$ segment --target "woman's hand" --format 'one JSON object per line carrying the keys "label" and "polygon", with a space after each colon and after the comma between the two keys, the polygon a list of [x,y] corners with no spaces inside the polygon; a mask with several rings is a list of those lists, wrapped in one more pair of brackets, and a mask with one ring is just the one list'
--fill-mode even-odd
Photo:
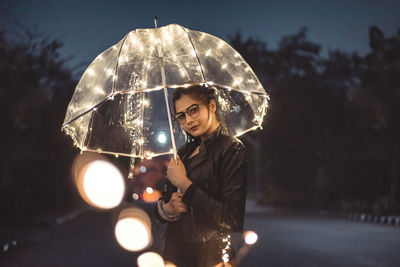
{"label": "woman's hand", "polygon": [[173,193],[169,202],[163,205],[163,209],[166,210],[164,211],[170,215],[175,216],[181,213],[187,212],[187,207],[182,201],[182,199],[183,193],[179,192],[174,192],[176,193]]}
{"label": "woman's hand", "polygon": [[173,157],[172,157],[167,167],[167,179],[174,185],[180,189],[180,191],[184,193],[186,190],[192,183],[188,178],[187,175],[186,170],[183,163],[178,155],[177,156],[177,161],[176,163]]}

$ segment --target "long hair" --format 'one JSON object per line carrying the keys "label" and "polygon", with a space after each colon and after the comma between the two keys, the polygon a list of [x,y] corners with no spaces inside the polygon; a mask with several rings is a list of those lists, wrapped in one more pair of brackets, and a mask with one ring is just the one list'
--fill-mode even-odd
{"label": "long hair", "polygon": [[[175,106],[175,102],[183,96],[181,95],[188,95],[191,97],[201,101],[206,104],[208,111],[209,109],[209,105],[212,99],[216,104],[216,118],[225,133],[228,134],[226,126],[222,118],[222,114],[220,106],[217,99],[216,90],[214,87],[210,86],[207,87],[202,85],[193,85],[186,88],[182,87],[176,88],[173,92],[173,96],[172,98],[174,106],[174,111],[176,114]],[[199,138],[194,137],[185,131],[187,138],[187,142],[198,141]]]}

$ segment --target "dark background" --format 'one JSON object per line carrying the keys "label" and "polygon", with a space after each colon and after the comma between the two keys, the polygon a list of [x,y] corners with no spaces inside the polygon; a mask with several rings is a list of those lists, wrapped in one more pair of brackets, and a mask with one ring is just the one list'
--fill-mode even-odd
{"label": "dark background", "polygon": [[[161,25],[177,22],[185,26],[218,35],[227,40],[250,64],[271,97],[270,107],[263,124],[263,130],[247,134],[243,139],[250,155],[249,196],[257,198],[261,203],[307,209],[325,209],[355,211],[380,214],[400,214],[399,156],[400,116],[400,21],[393,17],[393,12],[399,9],[399,1],[384,1],[378,7],[371,1],[326,1],[325,5],[313,3],[308,7],[287,3],[287,8],[248,1],[237,6],[232,1],[224,14],[225,5],[220,3],[216,6],[175,3],[176,9],[163,17],[159,7],[146,12],[146,24],[135,20],[135,14],[140,11],[139,6],[121,1],[117,9],[108,10],[103,1],[95,8],[86,2],[80,6],[75,3],[46,1],[36,6],[27,0],[1,4],[2,26],[0,37],[0,207],[2,211],[2,224],[12,224],[30,216],[67,208],[82,203],[70,178],[71,161],[79,151],[74,148],[71,139],[60,131],[66,108],[81,74],[92,58],[119,40],[131,29],[152,27],[152,14],[163,18]],[[124,4],[132,8],[132,16],[121,11]],[[65,33],[55,33],[58,24]],[[121,26],[111,23],[119,20]],[[242,14],[234,19],[232,14]],[[82,16],[72,17],[80,12]]]}

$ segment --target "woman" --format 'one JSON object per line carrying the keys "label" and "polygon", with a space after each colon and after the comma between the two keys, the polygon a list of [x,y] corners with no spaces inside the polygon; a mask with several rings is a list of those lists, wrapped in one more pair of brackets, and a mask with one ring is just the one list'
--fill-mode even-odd
{"label": "woman", "polygon": [[177,164],[173,157],[168,164],[167,176],[168,182],[164,188],[163,197],[158,201],[156,215],[161,222],[167,222],[164,258],[180,267],[191,266],[214,266],[228,261],[232,265],[236,265],[234,252],[229,240],[229,234],[233,232],[242,232],[243,228],[246,194],[246,159],[243,144],[237,139],[229,136],[220,118],[214,89],[197,85],[187,88],[179,88],[174,91],[173,100],[176,120],[187,135],[187,143],[178,150]]}

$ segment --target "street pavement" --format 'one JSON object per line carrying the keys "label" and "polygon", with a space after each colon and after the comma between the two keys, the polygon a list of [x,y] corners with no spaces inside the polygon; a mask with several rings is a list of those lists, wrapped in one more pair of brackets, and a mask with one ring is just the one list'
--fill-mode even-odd
{"label": "street pavement", "polygon": [[242,262],[242,266],[383,266],[400,266],[400,227],[358,222],[328,218],[310,214],[304,215],[300,212],[266,209],[265,213],[255,212],[247,214],[245,227],[253,230],[259,234],[259,243],[253,246]]}
{"label": "street pavement", "polygon": [[[259,241],[251,247],[243,247],[243,240],[240,234],[234,234],[232,238],[235,249],[242,252],[248,249],[248,253],[243,254],[240,266],[391,266],[400,266],[400,228],[391,226],[342,220],[324,217],[314,214],[257,206],[254,201],[248,201],[245,223],[245,230],[253,230],[259,235]],[[125,251],[118,244],[114,237],[115,212],[96,211],[88,208],[48,219],[48,223],[17,226],[0,229],[0,234],[10,239],[14,239],[19,243],[14,247],[10,247],[8,252],[0,254],[0,266],[132,266],[136,266],[137,254]],[[162,248],[161,238],[164,226],[153,223],[154,244],[149,250],[160,252]],[[144,207],[149,211],[153,208],[148,205]]]}

